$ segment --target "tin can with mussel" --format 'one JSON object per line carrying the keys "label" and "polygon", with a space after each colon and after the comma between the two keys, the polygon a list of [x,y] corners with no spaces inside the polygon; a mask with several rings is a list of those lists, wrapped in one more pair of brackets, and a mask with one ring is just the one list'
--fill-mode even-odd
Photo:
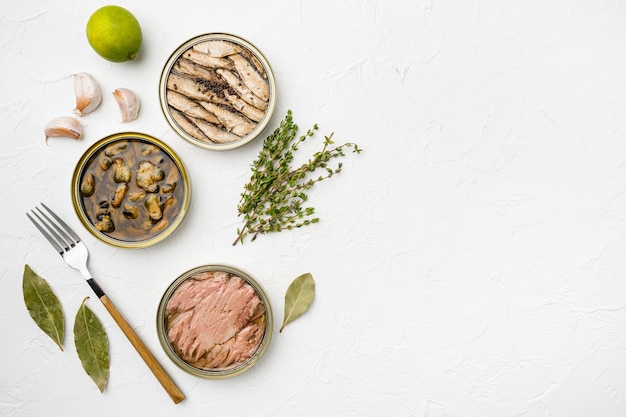
{"label": "tin can with mussel", "polygon": [[171,235],[182,222],[188,210],[191,196],[190,181],[186,170],[180,158],[169,146],[160,140],[142,133],[125,132],[111,135],[100,140],[91,146],[80,159],[75,169],[72,179],[72,199],[75,212],[88,231],[103,242],[122,248],[143,248],[156,244]]}

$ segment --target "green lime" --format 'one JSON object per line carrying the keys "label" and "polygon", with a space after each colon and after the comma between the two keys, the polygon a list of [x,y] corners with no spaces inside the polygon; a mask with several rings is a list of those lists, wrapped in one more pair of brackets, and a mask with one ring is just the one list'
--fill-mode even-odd
{"label": "green lime", "polygon": [[127,10],[121,7],[113,5],[109,5],[96,10],[89,19],[86,26],[86,33],[88,42],[95,51],[97,53],[106,60],[114,62],[121,62],[130,61],[135,59],[140,49],[142,41],[142,34],[140,25],[134,15]]}

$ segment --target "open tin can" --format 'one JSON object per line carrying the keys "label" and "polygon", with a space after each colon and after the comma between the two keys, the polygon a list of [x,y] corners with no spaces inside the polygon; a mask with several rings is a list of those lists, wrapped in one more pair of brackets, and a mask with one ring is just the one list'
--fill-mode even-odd
{"label": "open tin can", "polygon": [[224,379],[238,375],[248,370],[255,365],[267,350],[272,336],[273,326],[273,317],[269,299],[260,284],[247,273],[235,267],[224,265],[204,265],[189,270],[174,280],[164,293],[159,305],[157,315],[157,332],[162,347],[173,362],[188,373],[206,379]]}
{"label": "open tin can", "polygon": [[189,208],[191,194],[189,177],[181,160],[171,148],[160,140],[142,133],[126,132],[111,135],[96,142],[81,157],[73,174],[71,188],[73,205],[76,213],[82,223],[92,235],[104,242],[121,248],[143,248],[156,244],[172,234],[182,222]]}
{"label": "open tin can", "polygon": [[276,104],[276,84],[272,70],[265,56],[251,43],[239,37],[225,33],[209,33],[192,38],[177,48],[168,59],[161,74],[159,86],[159,97],[162,110],[170,126],[184,139],[202,148],[213,150],[230,150],[248,143],[260,135],[271,119]]}

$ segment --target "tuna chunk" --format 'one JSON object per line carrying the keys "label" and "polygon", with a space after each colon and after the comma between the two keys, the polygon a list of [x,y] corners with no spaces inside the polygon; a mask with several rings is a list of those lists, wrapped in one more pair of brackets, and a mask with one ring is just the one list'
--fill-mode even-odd
{"label": "tuna chunk", "polygon": [[184,281],[176,290],[168,302],[166,309],[166,330],[168,338],[177,354],[192,366],[203,369],[223,370],[236,367],[246,362],[255,352],[263,339],[265,328],[265,307],[255,289],[240,277],[221,271],[210,271],[197,274]]}

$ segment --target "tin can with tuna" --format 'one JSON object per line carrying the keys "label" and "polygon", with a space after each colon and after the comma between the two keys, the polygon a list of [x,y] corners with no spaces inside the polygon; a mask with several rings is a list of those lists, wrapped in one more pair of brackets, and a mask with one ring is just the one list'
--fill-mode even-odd
{"label": "tin can with tuna", "polygon": [[205,379],[222,379],[241,374],[256,364],[266,351],[271,339],[273,327],[272,311],[267,295],[258,282],[245,272],[235,267],[224,265],[205,265],[188,270],[171,283],[165,292],[158,307],[157,318],[157,330],[162,347],[173,362],[188,373]]}

